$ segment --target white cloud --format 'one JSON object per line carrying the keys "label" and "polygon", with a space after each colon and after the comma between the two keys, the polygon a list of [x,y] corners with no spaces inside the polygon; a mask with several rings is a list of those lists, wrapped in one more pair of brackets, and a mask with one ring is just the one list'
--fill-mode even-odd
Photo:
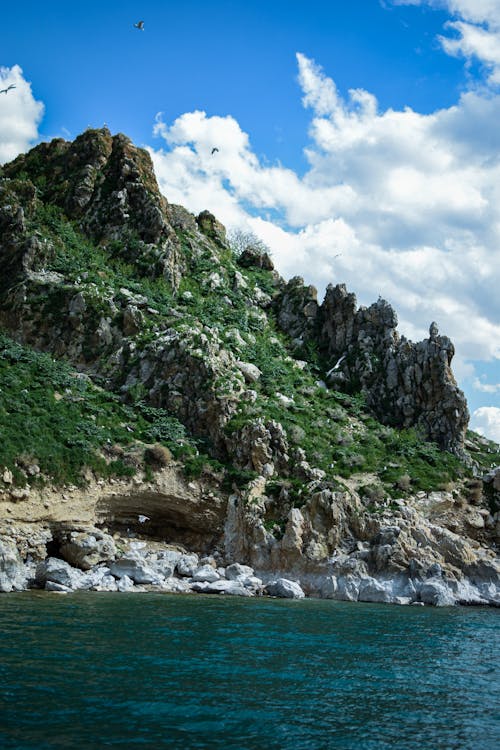
{"label": "white cloud", "polygon": [[500,444],[500,408],[494,407],[481,407],[472,413],[471,425],[471,429],[488,438]]}
{"label": "white cloud", "polygon": [[500,84],[500,0],[394,0],[395,5],[429,5],[433,7],[446,8],[457,20],[449,21],[446,25],[446,30],[452,34],[440,36],[441,44],[446,52],[451,55],[464,57],[469,60],[476,59],[480,60],[489,69],[489,82],[493,84]]}
{"label": "white cloud", "polygon": [[0,164],[11,160],[29,148],[38,137],[38,126],[43,116],[44,106],[41,102],[35,100],[31,88],[31,84],[24,78],[22,69],[16,64],[12,68],[0,67],[0,90],[14,84],[15,88],[6,93],[0,94]]}
{"label": "white cloud", "polygon": [[486,383],[483,379],[476,377],[473,382],[473,387],[474,389],[484,393],[494,394],[500,391],[500,383],[494,384]]}
{"label": "white cloud", "polygon": [[[322,289],[328,282],[346,282],[364,304],[382,295],[397,308],[403,333],[421,339],[433,318],[458,347],[460,373],[471,375],[465,360],[500,358],[500,307],[497,291],[500,286],[500,135],[496,124],[500,118],[500,97],[469,91],[454,106],[424,116],[410,109],[381,111],[372,94],[357,89],[342,97],[332,79],[313,61],[299,53],[297,59],[304,103],[313,109],[306,152],[310,168],[302,178],[286,167],[262,164],[252,150],[250,139],[233,117],[210,117],[200,111],[184,114],[168,126],[160,117],[154,131],[166,140],[167,150],[151,150],[162,190],[171,201],[182,203],[195,212],[209,207],[225,224],[249,227],[270,246],[280,271],[286,276],[299,274]],[[210,154],[215,145],[220,151]]]}

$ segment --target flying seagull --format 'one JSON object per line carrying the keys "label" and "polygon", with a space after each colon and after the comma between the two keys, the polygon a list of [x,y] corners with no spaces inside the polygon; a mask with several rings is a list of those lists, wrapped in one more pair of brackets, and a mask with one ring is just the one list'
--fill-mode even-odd
{"label": "flying seagull", "polygon": [[134,24],[134,27],[142,31],[144,30],[144,21],[140,21]]}
{"label": "flying seagull", "polygon": [[215,154],[213,153],[219,152],[219,149],[217,147],[213,147],[215,148],[212,148],[211,155]]}
{"label": "flying seagull", "polygon": [[150,520],[150,517],[140,514],[138,515],[138,519],[141,524],[146,522]]}
{"label": "flying seagull", "polygon": [[9,85],[9,86],[5,88],[0,90],[0,93],[4,93],[7,94],[7,92],[11,90],[16,88],[16,85],[12,84]]}

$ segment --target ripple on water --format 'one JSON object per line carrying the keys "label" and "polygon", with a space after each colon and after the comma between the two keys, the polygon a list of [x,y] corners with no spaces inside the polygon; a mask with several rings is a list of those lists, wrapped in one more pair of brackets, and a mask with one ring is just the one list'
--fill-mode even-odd
{"label": "ripple on water", "polygon": [[497,701],[500,666],[499,610],[408,608],[308,600],[301,602],[150,594],[79,594],[62,597],[37,592],[0,597],[0,746],[5,749],[86,748],[112,747],[310,750],[324,748],[380,750],[391,747],[400,750],[497,749],[500,745],[500,714]]}

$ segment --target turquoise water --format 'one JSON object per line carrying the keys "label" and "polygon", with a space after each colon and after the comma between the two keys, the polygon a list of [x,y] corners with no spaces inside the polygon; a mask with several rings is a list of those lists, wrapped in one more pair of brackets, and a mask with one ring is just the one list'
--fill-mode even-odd
{"label": "turquoise water", "polygon": [[499,677],[500,673],[500,610],[404,607],[316,601],[250,600],[233,598],[147,594],[109,594],[81,593],[65,597],[37,592],[0,596],[0,747],[6,749],[85,748],[196,748],[317,750],[331,748],[364,750],[491,749],[500,747]]}

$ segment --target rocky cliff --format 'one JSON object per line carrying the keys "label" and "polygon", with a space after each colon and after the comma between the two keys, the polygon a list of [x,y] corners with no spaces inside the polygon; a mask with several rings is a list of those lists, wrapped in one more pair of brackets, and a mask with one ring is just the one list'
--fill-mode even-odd
{"label": "rocky cliff", "polygon": [[[498,578],[498,447],[467,432],[468,409],[451,371],[453,344],[431,324],[429,339],[415,344],[398,335],[396,312],[383,299],[364,309],[343,286],[329,287],[321,305],[315,290],[296,278],[286,283],[274,269],[270,257],[250,239],[235,253],[222,225],[207,210],[197,217],[160,195],[149,155],[121,135],[90,129],[71,143],[59,139],[41,145],[3,167],[0,185],[0,326],[1,421],[6,438],[0,453],[0,517],[3,535],[12,548],[5,560],[66,556],[68,534],[88,532],[97,545],[103,526],[120,541],[137,534],[147,543],[184,545],[185,551],[217,552],[218,561],[250,563],[265,577],[275,570],[293,577],[311,592],[341,598],[418,599],[428,578],[455,600],[496,601]],[[110,564],[117,556],[109,540],[104,545]],[[40,543],[30,547],[26,540],[36,527]]]}
{"label": "rocky cliff", "polygon": [[367,308],[357,308],[355,295],[347,292],[345,285],[328,286],[323,303],[319,306],[315,287],[306,287],[301,278],[294,278],[288,283],[275,302],[280,326],[293,340],[298,348],[312,342],[318,345],[330,367],[326,375],[327,382],[331,385],[350,392],[360,392],[365,396],[367,404],[382,423],[400,427],[417,427],[425,437],[436,442],[442,448],[462,454],[469,417],[465,397],[456,384],[451,368],[454,346],[448,337],[439,335],[437,325],[432,322],[429,331],[429,339],[414,344],[398,334],[397,327],[397,315],[389,303],[381,299]]}

